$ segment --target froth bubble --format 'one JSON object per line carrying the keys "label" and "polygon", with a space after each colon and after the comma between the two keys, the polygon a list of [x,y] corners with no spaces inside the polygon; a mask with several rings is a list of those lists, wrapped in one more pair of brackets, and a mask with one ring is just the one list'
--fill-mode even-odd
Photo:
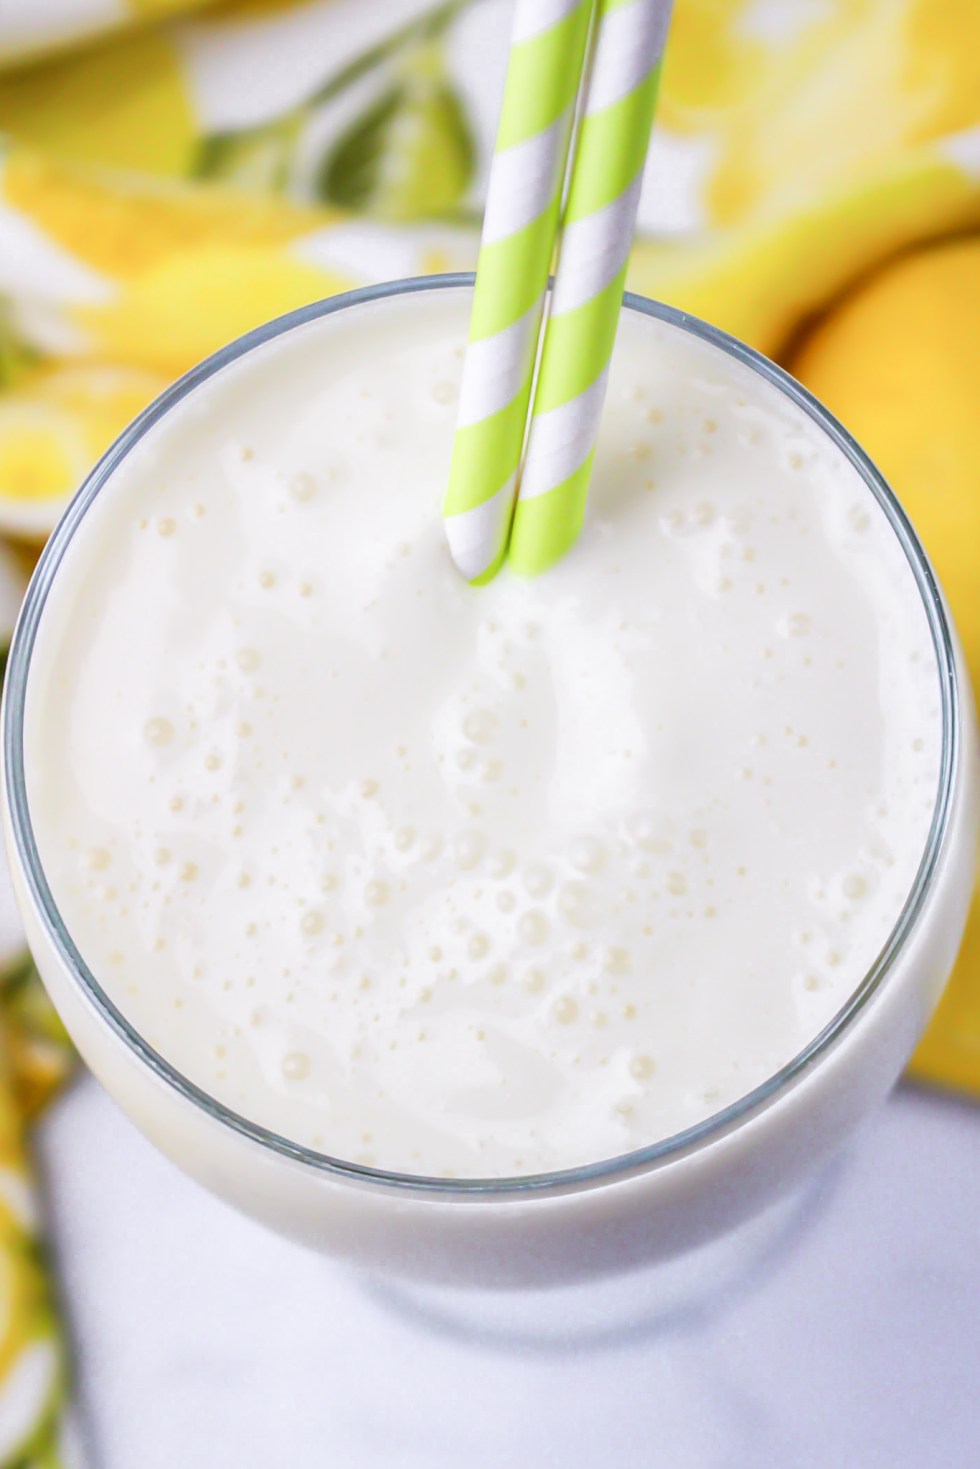
{"label": "froth bubble", "polygon": [[859,900],[866,895],[868,887],[866,880],[858,874],[851,874],[844,879],[842,886],[844,894],[848,899]]}
{"label": "froth bubble", "polygon": [[683,873],[674,871],[668,874],[667,881],[667,888],[670,893],[675,896],[680,896],[686,893],[688,888],[687,879]]}
{"label": "froth bubble", "polygon": [[549,868],[544,863],[538,862],[528,863],[523,874],[523,883],[526,890],[532,898],[541,899],[549,893],[553,885],[553,876]]}
{"label": "froth bubble", "polygon": [[490,711],[482,709],[469,711],[465,717],[463,723],[463,732],[466,738],[474,743],[483,744],[489,743],[493,738],[496,728],[496,719]]}
{"label": "froth bubble", "polygon": [[531,968],[526,973],[523,980],[524,989],[532,994],[539,993],[544,989],[545,983],[545,975],[539,968]]}
{"label": "froth bubble", "polygon": [[89,850],[86,859],[88,867],[95,871],[101,871],[106,869],[110,865],[111,857],[109,851],[104,848],[97,847]]}
{"label": "froth bubble", "polygon": [[312,936],[322,931],[325,924],[324,914],[314,908],[304,913],[300,925],[304,934]]}
{"label": "froth bubble", "polygon": [[597,838],[590,836],[580,836],[573,841],[569,849],[569,860],[576,870],[584,874],[594,874],[599,872],[604,865],[606,857],[605,847]]}
{"label": "froth bubble", "polygon": [[468,939],[467,948],[468,953],[471,958],[478,959],[486,956],[490,948],[490,941],[486,934],[482,933],[475,933]]}
{"label": "froth bubble", "polygon": [[309,471],[298,471],[291,476],[289,483],[289,492],[293,499],[300,502],[307,502],[315,496],[317,488],[316,480]]}
{"label": "froth bubble", "polygon": [[645,1081],[652,1077],[655,1069],[655,1065],[652,1058],[644,1053],[635,1054],[629,1064],[629,1073],[634,1080]]}
{"label": "froth bubble", "polygon": [[307,1077],[310,1071],[311,1062],[308,1054],[300,1051],[294,1051],[286,1054],[283,1058],[281,1064],[281,1070],[285,1079],[289,1081],[300,1081]]}
{"label": "froth bubble", "polygon": [[144,727],[144,737],[147,743],[156,746],[163,746],[169,744],[174,736],[174,729],[172,724],[168,719],[161,717],[155,717],[148,720]]}
{"label": "froth bubble", "polygon": [[465,870],[469,870],[477,866],[481,860],[486,850],[486,839],[477,831],[469,830],[459,833],[453,844],[454,857],[459,867]]}
{"label": "froth bubble", "polygon": [[367,903],[373,907],[380,907],[385,905],[389,899],[390,893],[388,884],[383,879],[374,879],[366,885],[364,897]]}
{"label": "froth bubble", "polygon": [[644,851],[654,853],[670,852],[672,846],[670,827],[668,821],[654,812],[647,811],[634,814],[627,822],[627,831],[633,842]]}
{"label": "froth bubble", "polygon": [[603,967],[606,972],[613,975],[624,975],[630,972],[632,965],[630,952],[626,948],[619,946],[613,946],[606,950],[603,960]]}
{"label": "froth bubble", "polygon": [[488,863],[488,869],[491,876],[498,879],[504,878],[513,870],[516,860],[514,853],[505,849],[492,854]]}
{"label": "froth bubble", "polygon": [[598,908],[593,891],[585,882],[573,880],[563,884],[558,897],[559,908],[568,922],[576,927],[587,927],[598,920]]}
{"label": "froth bubble", "polygon": [[573,1024],[578,1017],[579,1009],[576,999],[567,995],[557,998],[552,1008],[552,1016],[556,1023],[564,1025]]}
{"label": "froth bubble", "polygon": [[410,849],[415,840],[415,833],[413,829],[409,827],[402,827],[395,833],[394,842],[397,849],[404,852]]}
{"label": "froth bubble", "polygon": [[255,670],[260,666],[261,660],[258,651],[251,647],[243,647],[236,655],[236,662],[239,669],[244,672],[250,672]]}
{"label": "froth bubble", "polygon": [[538,945],[544,942],[548,935],[549,927],[547,918],[541,910],[531,909],[521,915],[517,925],[517,935],[521,942],[527,945]]}

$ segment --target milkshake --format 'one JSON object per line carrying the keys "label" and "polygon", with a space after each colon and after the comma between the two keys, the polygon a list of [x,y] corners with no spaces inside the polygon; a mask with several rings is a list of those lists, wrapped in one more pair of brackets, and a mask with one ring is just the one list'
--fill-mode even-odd
{"label": "milkshake", "polygon": [[[182,1162],[182,1126],[166,1119],[197,1094],[255,1148],[267,1134],[307,1157],[338,1161],[366,1186],[378,1170],[432,1181],[549,1179],[693,1137],[763,1092],[853,1004],[915,892],[951,782],[949,679],[919,566],[855,464],[813,416],[748,363],[672,321],[629,309],[621,322],[584,531],[572,553],[547,576],[467,587],[449,561],[439,511],[450,453],[470,296],[458,287],[366,302],[294,327],[236,357],[176,401],[120,459],[67,537],[34,630],[23,710],[24,803],[51,904],[101,1001],[149,1058],[153,1093],[133,1102],[133,1055],[105,1061],[123,1042],[100,1034],[95,1069]],[[889,1080],[926,1015],[954,946],[970,881],[965,794],[944,895],[945,931],[923,950],[901,1001],[901,1042],[889,1050]],[[82,1047],[105,1018],[75,993],[66,1010]],[[863,1095],[870,1061],[838,1103]],[[222,1172],[201,1142],[204,1175]],[[855,1025],[875,1030],[871,1002]]]}

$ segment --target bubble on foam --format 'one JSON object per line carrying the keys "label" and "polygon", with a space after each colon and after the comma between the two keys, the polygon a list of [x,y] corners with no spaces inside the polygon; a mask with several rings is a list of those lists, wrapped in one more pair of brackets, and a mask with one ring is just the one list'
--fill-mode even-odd
{"label": "bubble on foam", "polygon": [[631,816],[626,823],[628,835],[638,848],[648,853],[668,853],[672,848],[672,827],[668,819],[653,811],[640,811]]}
{"label": "bubble on foam", "polygon": [[253,647],[243,647],[236,653],[236,662],[239,669],[244,672],[253,672],[261,665],[261,659],[257,650]]}
{"label": "bubble on foam", "polygon": [[552,1006],[551,1015],[555,1022],[561,1025],[570,1025],[578,1019],[579,1007],[575,998],[569,995],[562,995],[557,998]]}
{"label": "bubble on foam", "polygon": [[523,886],[530,896],[535,899],[540,899],[548,895],[553,885],[554,878],[550,869],[544,862],[532,862],[526,866],[522,875]]}
{"label": "bubble on foam", "polygon": [[584,928],[597,922],[601,912],[594,891],[590,885],[581,880],[570,880],[562,885],[558,895],[558,906],[565,919],[575,927]]}
{"label": "bubble on foam", "polygon": [[484,957],[488,954],[491,947],[489,937],[484,933],[480,932],[472,934],[467,943],[467,951],[471,959],[478,959]]}
{"label": "bubble on foam", "polygon": [[476,867],[482,859],[486,850],[486,839],[481,832],[473,830],[465,830],[457,835],[453,844],[453,852],[456,863],[462,870],[470,870]]}
{"label": "bubble on foam", "polygon": [[92,871],[102,871],[109,867],[111,860],[111,853],[105,847],[92,847],[86,854],[86,864]]}
{"label": "bubble on foam", "polygon": [[149,718],[144,726],[144,738],[149,745],[156,746],[164,746],[172,742],[174,737],[174,727],[170,720],[160,716]]}
{"label": "bubble on foam", "polygon": [[546,916],[540,909],[530,909],[521,915],[517,924],[517,936],[521,943],[530,946],[535,946],[545,943],[549,933],[549,924]]}
{"label": "bubble on foam", "polygon": [[516,855],[508,849],[502,849],[493,853],[488,860],[488,872],[492,878],[501,879],[509,875],[513,870],[516,864]]}
{"label": "bubble on foam", "polygon": [[311,1059],[307,1053],[300,1051],[293,1051],[288,1053],[282,1058],[281,1071],[284,1078],[289,1081],[301,1081],[309,1075],[311,1068]]}
{"label": "bubble on foam", "polygon": [[583,835],[575,839],[571,844],[569,850],[569,862],[579,873],[592,875],[600,872],[605,864],[607,855],[605,845],[595,836]]}
{"label": "bubble on foam", "polygon": [[384,879],[373,879],[367,883],[364,892],[365,900],[369,906],[377,908],[385,905],[390,900],[390,886]]}
{"label": "bubble on foam", "polygon": [[485,709],[478,709],[468,712],[463,721],[463,732],[466,738],[475,744],[486,744],[492,741],[496,732],[497,722],[493,713]]}
{"label": "bubble on foam", "polygon": [[325,925],[325,917],[321,910],[309,909],[302,916],[300,926],[303,933],[308,936],[312,936],[321,932]]}
{"label": "bubble on foam", "polygon": [[635,1080],[641,1082],[649,1080],[655,1072],[655,1064],[652,1057],[648,1053],[638,1052],[631,1058],[628,1068],[630,1076]]}
{"label": "bubble on foam", "polygon": [[293,499],[301,503],[310,501],[315,497],[317,490],[317,483],[313,474],[308,471],[302,470],[294,473],[290,478],[288,486],[289,493]]}
{"label": "bubble on foam", "polygon": [[603,968],[606,973],[616,976],[622,976],[628,974],[632,968],[632,956],[626,947],[613,945],[608,948],[603,957]]}

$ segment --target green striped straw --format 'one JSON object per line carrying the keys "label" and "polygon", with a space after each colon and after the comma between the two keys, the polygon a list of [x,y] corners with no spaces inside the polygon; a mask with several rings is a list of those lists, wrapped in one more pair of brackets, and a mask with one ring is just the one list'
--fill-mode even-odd
{"label": "green striped straw", "polygon": [[530,395],[547,284],[554,256],[569,144],[595,0],[517,0],[503,99],[490,177],[448,489],[443,508],[450,551],[464,578],[477,584],[491,579],[503,560],[526,431]]}
{"label": "green striped straw", "polygon": [[599,0],[594,47],[565,208],[561,244],[536,385],[526,451],[508,552],[511,565],[522,574],[539,574],[568,552],[580,531],[624,287],[672,0]]}

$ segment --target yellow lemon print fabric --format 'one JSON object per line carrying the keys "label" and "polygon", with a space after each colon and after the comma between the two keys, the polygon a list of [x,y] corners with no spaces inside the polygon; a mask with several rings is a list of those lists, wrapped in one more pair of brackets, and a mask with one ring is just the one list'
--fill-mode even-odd
{"label": "yellow lemon print fabric", "polygon": [[[74,0],[10,0],[0,8],[0,533],[37,546],[96,458],[130,418],[180,372],[249,327],[303,302],[376,280],[473,266],[506,46],[510,0]],[[677,0],[629,284],[722,325],[788,366],[842,418],[883,468],[922,534],[962,632],[975,685],[980,688],[980,424],[974,406],[980,336],[980,6],[969,0]],[[0,1464],[59,1465],[64,1376],[24,1162],[24,1124],[66,1073],[71,1053],[14,934],[0,962],[0,1300],[10,1303],[0,1347],[0,1422],[15,1424]],[[911,1066],[915,1076],[980,1095],[980,904],[948,992]],[[0,561],[0,607],[9,633],[22,572],[6,551]]]}

